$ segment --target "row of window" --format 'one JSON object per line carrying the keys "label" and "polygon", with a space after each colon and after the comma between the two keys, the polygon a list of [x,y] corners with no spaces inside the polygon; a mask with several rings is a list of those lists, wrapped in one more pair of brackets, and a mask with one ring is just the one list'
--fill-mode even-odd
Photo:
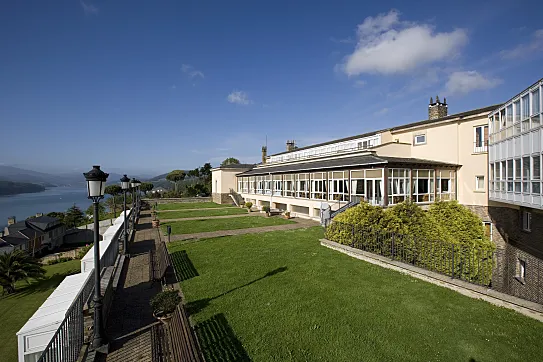
{"label": "row of window", "polygon": [[543,178],[541,166],[542,162],[542,154],[534,154],[534,155],[500,161],[494,163],[490,163],[490,191],[496,191],[522,193],[540,195],[542,190],[541,182]]}
{"label": "row of window", "polygon": [[[238,192],[244,193],[277,196],[284,196],[319,200],[342,201],[349,201],[352,196],[358,196],[374,204],[383,205],[384,185],[383,169],[369,169],[363,170],[325,172],[245,177],[238,177]],[[410,199],[419,203],[433,202],[437,198],[444,200],[450,200],[455,199],[454,185],[455,171],[448,170],[408,169],[389,169],[387,188],[388,195],[387,204],[395,204]]]}
{"label": "row of window", "polygon": [[491,129],[490,143],[494,143],[521,133],[528,130],[541,126],[543,119],[543,91],[539,85],[519,97],[494,114],[490,116],[489,121]]}
{"label": "row of window", "polygon": [[[488,150],[488,142],[489,134],[488,125],[482,125],[474,127],[474,153],[487,152]],[[413,138],[413,143],[415,146],[422,145],[427,143],[427,136],[424,132],[419,134],[415,134]]]}

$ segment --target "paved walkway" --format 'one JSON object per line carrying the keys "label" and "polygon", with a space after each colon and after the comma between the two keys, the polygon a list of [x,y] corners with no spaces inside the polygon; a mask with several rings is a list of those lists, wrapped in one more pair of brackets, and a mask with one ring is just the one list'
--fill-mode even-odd
{"label": "paved walkway", "polygon": [[161,222],[184,221],[191,220],[197,220],[218,219],[223,219],[240,217],[255,216],[259,216],[261,217],[265,215],[255,212],[253,213],[237,214],[229,215],[213,216],[193,217],[185,218],[165,219],[161,219]]}
{"label": "paved walkway", "polygon": [[318,222],[311,220],[299,218],[294,218],[295,224],[291,224],[259,227],[233,230],[223,230],[190,234],[185,234],[171,235],[170,241],[174,241],[195,239],[219,237],[227,236],[240,235],[254,233],[261,233],[273,231],[293,230],[321,225]]}
{"label": "paved walkway", "polygon": [[110,352],[107,356],[107,362],[135,361],[140,362],[161,361],[162,349],[161,336],[163,332],[161,324],[153,317],[151,308],[149,303],[151,298],[160,291],[160,283],[152,283],[152,264],[150,251],[155,249],[156,230],[151,228],[151,219],[149,211],[144,211],[140,216],[134,240],[129,246],[130,258],[125,259],[122,273],[120,277],[119,286],[115,293],[111,310],[109,316],[107,334],[110,341]]}

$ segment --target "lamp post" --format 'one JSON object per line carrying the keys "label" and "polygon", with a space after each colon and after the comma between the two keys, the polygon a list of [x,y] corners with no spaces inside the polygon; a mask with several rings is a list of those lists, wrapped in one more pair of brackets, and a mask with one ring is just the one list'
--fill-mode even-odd
{"label": "lamp post", "polygon": [[127,176],[126,174],[120,179],[121,183],[121,187],[123,191],[124,197],[124,220],[123,224],[124,230],[123,251],[126,256],[127,254],[128,239],[127,230],[126,207],[126,193],[130,186],[130,180]]}
{"label": "lamp post", "polygon": [[136,203],[135,196],[135,191],[137,179],[133,178],[132,179],[130,182],[131,189],[132,191],[132,226],[134,231],[135,229],[135,216],[136,212],[135,207]]}
{"label": "lamp post", "polygon": [[136,184],[137,190],[136,188],[137,196],[137,204],[138,212],[141,205],[141,198],[140,191],[141,181],[139,180],[137,180]]}
{"label": "lamp post", "polygon": [[102,300],[100,283],[101,279],[100,253],[99,250],[99,202],[104,196],[108,174],[100,170],[100,166],[93,166],[92,170],[84,174],[87,184],[88,194],[88,198],[92,200],[94,207],[94,272],[95,276],[94,299],[94,334],[92,343],[92,347],[96,350],[103,348],[107,349],[107,340],[103,329],[102,310]]}

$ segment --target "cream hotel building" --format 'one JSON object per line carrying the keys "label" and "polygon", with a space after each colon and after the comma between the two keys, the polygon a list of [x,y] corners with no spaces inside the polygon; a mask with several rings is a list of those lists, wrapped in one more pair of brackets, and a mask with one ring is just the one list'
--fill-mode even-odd
{"label": "cream hotel building", "polygon": [[500,105],[494,105],[449,116],[446,99],[435,98],[428,104],[428,119],[395,127],[300,148],[296,147],[294,141],[286,141],[286,151],[268,156],[266,147],[262,147],[262,163],[255,165],[231,165],[212,169],[212,190],[214,201],[220,203],[232,203],[232,196],[252,203],[260,209],[265,206],[281,210],[289,210],[293,216],[320,219],[321,209],[327,207],[336,210],[354,200],[361,199],[375,205],[388,206],[410,199],[419,204],[426,205],[438,200],[457,200],[479,214],[487,224],[488,232],[493,232],[488,212],[488,114]]}

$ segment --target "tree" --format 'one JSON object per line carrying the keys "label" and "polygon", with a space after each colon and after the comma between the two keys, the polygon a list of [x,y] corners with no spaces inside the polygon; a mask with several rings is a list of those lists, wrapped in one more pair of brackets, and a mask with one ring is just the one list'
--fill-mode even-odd
{"label": "tree", "polygon": [[[106,212],[105,206],[101,203],[98,204],[99,219],[100,219],[105,216]],[[85,213],[89,218],[93,218],[94,216],[94,206],[92,203],[88,208]]]}
{"label": "tree", "polygon": [[211,171],[212,167],[210,163],[205,163],[199,170],[199,174],[205,183],[211,182]]}
{"label": "tree", "polygon": [[176,193],[178,190],[178,184],[179,182],[184,180],[186,176],[186,175],[185,171],[179,170],[174,170],[170,172],[166,177],[167,180],[174,183]]}
{"label": "tree", "polygon": [[238,159],[231,157],[230,157],[226,159],[221,163],[221,167],[222,166],[233,164],[240,164],[240,161]]}
{"label": "tree", "polygon": [[35,278],[37,279],[45,277],[45,272],[38,260],[34,258],[27,253],[21,250],[12,250],[14,251],[0,255],[0,284],[3,288],[4,292],[8,294],[15,292],[15,282],[22,280],[26,280],[29,278]]}
{"label": "tree", "polygon": [[69,208],[65,214],[64,221],[64,223],[68,226],[74,227],[74,228],[82,224],[85,218],[83,213],[80,208],[76,206],[76,204],[73,205],[73,206]]}
{"label": "tree", "polygon": [[154,187],[153,183],[147,182],[145,182],[140,185],[140,190],[144,192],[145,193],[150,192]]}
{"label": "tree", "polygon": [[106,194],[110,195],[113,200],[113,215],[116,216],[116,196],[122,193],[122,188],[118,185],[108,185],[110,186],[106,186],[105,191]]}
{"label": "tree", "polygon": [[51,212],[47,214],[47,216],[52,217],[57,219],[62,223],[64,223],[65,214],[62,212]]}

